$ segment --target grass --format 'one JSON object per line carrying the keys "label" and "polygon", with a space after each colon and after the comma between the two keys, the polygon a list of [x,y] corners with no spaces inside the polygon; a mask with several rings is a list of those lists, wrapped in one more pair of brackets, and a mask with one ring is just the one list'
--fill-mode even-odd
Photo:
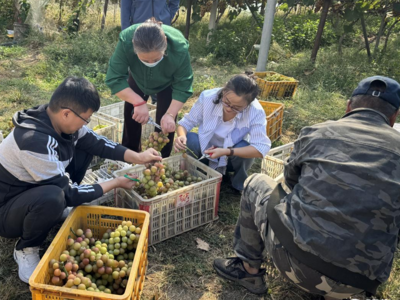
{"label": "grass", "polygon": [[[113,14],[109,14],[107,18],[109,26],[104,34],[99,31],[95,14],[89,14],[83,26],[83,33],[72,41],[62,35],[54,33],[46,36],[32,34],[24,45],[8,48],[0,47],[0,130],[7,134],[12,128],[10,121],[15,111],[48,102],[52,92],[67,75],[85,76],[96,85],[100,93],[103,106],[119,101],[116,97],[112,96],[104,83],[108,57],[112,54],[117,39],[119,16],[113,21]],[[232,255],[232,236],[239,211],[240,197],[232,192],[228,184],[224,183],[220,194],[219,219],[212,223],[150,247],[149,252],[149,265],[142,299],[280,299],[319,299],[319,297],[305,293],[280,277],[270,261],[265,262],[268,272],[269,294],[259,297],[246,292],[243,288],[219,279],[212,269],[213,258]],[[359,52],[352,48],[346,48],[341,56],[333,46],[320,49],[316,67],[309,63],[310,52],[308,50],[292,54],[288,51],[280,49],[278,44],[273,46],[277,53],[283,51],[286,55],[280,55],[277,63],[268,65],[268,69],[297,78],[300,82],[298,91],[293,100],[268,100],[284,103],[285,109],[282,138],[272,145],[277,146],[295,140],[302,127],[329,120],[339,119],[344,113],[347,99],[359,80],[372,74],[386,74],[400,81],[400,67],[396,52],[400,44],[399,37],[393,39],[387,56],[379,63],[368,64],[364,51]],[[214,58],[206,54],[205,40],[203,34],[207,27],[206,20],[193,26],[191,33],[191,52],[194,74],[194,94],[185,105],[180,115],[188,111],[203,90],[221,86],[233,75],[249,69],[255,69],[254,65],[237,66],[233,63],[224,65],[216,64]],[[1,238],[0,243],[0,300],[20,300],[30,299],[29,287],[18,280],[17,267],[12,258],[12,253],[15,240]],[[379,289],[378,298],[396,299],[400,298],[400,261],[397,253],[391,276],[388,282]],[[198,237],[210,244],[210,252],[197,249],[195,239]],[[252,168],[252,172],[259,172],[261,162],[258,158]],[[57,231],[55,227],[44,245],[45,249]],[[184,24],[180,18],[177,25],[180,29]],[[50,21],[47,27],[49,31],[53,25]],[[365,298],[362,294],[359,299]]]}

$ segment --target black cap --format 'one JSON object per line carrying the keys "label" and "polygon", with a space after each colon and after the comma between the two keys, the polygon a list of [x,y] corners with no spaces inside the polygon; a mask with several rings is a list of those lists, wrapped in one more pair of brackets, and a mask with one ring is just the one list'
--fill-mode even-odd
{"label": "black cap", "polygon": [[[358,85],[358,86],[353,92],[352,96],[361,95],[371,95],[379,98],[391,104],[398,110],[400,106],[400,84],[396,81],[390,78],[382,76],[374,76],[362,80]],[[371,88],[371,84],[378,81],[381,85],[382,83],[387,87],[383,92],[378,89]]]}

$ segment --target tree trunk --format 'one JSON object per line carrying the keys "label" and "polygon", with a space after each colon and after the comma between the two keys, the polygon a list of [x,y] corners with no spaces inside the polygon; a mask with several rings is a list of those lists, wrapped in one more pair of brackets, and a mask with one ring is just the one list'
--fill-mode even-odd
{"label": "tree trunk", "polygon": [[394,27],[400,20],[396,20],[389,28],[387,34],[386,33],[386,38],[383,50],[382,51],[382,56],[385,53],[389,39],[391,32]]}
{"label": "tree trunk", "polygon": [[382,16],[381,24],[380,27],[379,31],[377,35],[376,43],[375,44],[373,56],[376,57],[377,54],[379,50],[380,39],[384,32],[384,30],[386,26],[386,11]]}
{"label": "tree trunk", "polygon": [[363,34],[365,42],[365,46],[367,50],[367,53],[369,61],[371,61],[371,53],[369,45],[368,37],[367,33],[366,28],[364,17],[363,13],[362,15],[361,13],[361,19],[360,17],[362,28]]}
{"label": "tree trunk", "polygon": [[60,0],[59,11],[59,17],[58,24],[61,25],[62,19],[62,14],[63,4],[63,0]]}
{"label": "tree trunk", "polygon": [[187,0],[187,9],[186,22],[185,35],[184,35],[187,40],[189,39],[190,25],[191,16],[191,12],[192,0]]}
{"label": "tree trunk", "polygon": [[331,4],[331,0],[324,0],[319,24],[312,52],[311,56],[311,60],[314,64],[316,59],[318,51],[320,47],[323,32],[325,24],[329,10]]}
{"label": "tree trunk", "polygon": [[208,27],[209,31],[207,35],[207,43],[209,43],[211,34],[212,34],[212,30],[215,30],[216,28],[216,24],[217,12],[218,4],[219,0],[213,0],[213,2],[210,14],[209,26]]}
{"label": "tree trunk", "polygon": [[211,30],[216,29],[216,25],[217,11],[219,0],[213,0],[212,8],[211,8],[209,24],[208,29]]}
{"label": "tree trunk", "polygon": [[103,30],[105,26],[105,22],[107,13],[109,0],[105,0],[103,14],[101,25],[101,30]]}
{"label": "tree trunk", "polygon": [[19,14],[20,7],[19,0],[14,0],[14,22],[18,22]]}

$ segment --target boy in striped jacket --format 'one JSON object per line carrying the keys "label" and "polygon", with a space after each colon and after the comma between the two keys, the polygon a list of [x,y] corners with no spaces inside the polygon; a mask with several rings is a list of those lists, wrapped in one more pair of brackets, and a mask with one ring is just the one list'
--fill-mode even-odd
{"label": "boy in striped jacket", "polygon": [[96,134],[86,126],[90,121],[90,116],[100,108],[100,97],[94,85],[84,78],[68,77],[55,91],[49,103],[16,113],[13,118],[15,128],[0,145],[0,236],[8,238],[19,238],[14,251],[14,258],[19,266],[19,278],[28,284],[30,276],[39,262],[39,247],[52,227],[60,221],[65,208],[78,206],[98,198],[110,190],[118,187],[131,188],[134,182],[122,177],[98,184],[79,186],[94,155],[110,159],[139,164],[162,159],[156,150],[150,149],[142,153],[137,153]]}

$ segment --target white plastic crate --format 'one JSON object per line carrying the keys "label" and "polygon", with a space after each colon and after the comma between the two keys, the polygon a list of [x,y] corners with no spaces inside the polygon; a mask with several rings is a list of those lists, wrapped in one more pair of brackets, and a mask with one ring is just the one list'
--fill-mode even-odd
{"label": "white plastic crate", "polygon": [[[113,176],[109,175],[106,171],[99,169],[99,170],[86,174],[84,178],[81,183],[82,184],[88,184],[90,185],[104,182],[113,179]],[[89,203],[86,203],[86,205],[101,205],[114,206],[115,191],[111,190],[99,198],[94,200]]]}
{"label": "white plastic crate", "polygon": [[[154,244],[175,236],[210,222],[218,218],[218,209],[220,190],[222,175],[213,169],[199,162],[190,156],[183,158],[180,154],[163,160],[168,165],[171,170],[187,170],[192,176],[201,177],[203,181],[157,196],[151,199],[144,199],[133,190],[117,189],[116,196],[116,205],[120,207],[144,210],[150,213],[150,221],[149,244]],[[142,172],[146,167],[142,165],[138,165],[131,168],[114,172],[115,176],[122,176],[128,173],[136,174],[140,180],[143,176]]]}
{"label": "white plastic crate", "polygon": [[[100,108],[97,114],[103,118],[111,121],[116,124],[116,142],[122,143],[122,139],[124,123],[124,106],[125,102],[122,101],[117,103],[105,106]],[[154,126],[147,124],[142,126],[142,138],[149,138],[150,133],[154,131]],[[146,104],[149,110],[149,114],[155,121],[156,113],[156,106],[152,104]]]}
{"label": "white plastic crate", "polygon": [[[93,116],[92,114],[90,123],[86,125],[86,126],[92,130],[97,134],[103,136],[112,141],[115,141],[116,133],[116,127],[115,123],[100,116],[94,115]],[[105,127],[94,130],[92,129],[99,125],[105,125]]]}
{"label": "white plastic crate", "polygon": [[[120,170],[126,169],[132,167],[132,165],[131,164],[119,161],[115,161],[106,159],[102,165],[100,166],[100,170],[102,170],[112,177],[114,177],[114,172]],[[110,170],[109,166],[113,166],[113,169]]]}
{"label": "white plastic crate", "polygon": [[[91,122],[86,126],[89,128],[93,130],[97,125],[106,125],[106,127],[95,130],[93,131],[97,134],[103,136],[112,141],[115,141],[116,135],[116,125],[115,123],[100,116],[96,115],[92,115],[91,120]],[[89,168],[96,166],[102,162],[101,158],[97,156],[94,156],[92,162],[90,163]]]}
{"label": "white plastic crate", "polygon": [[[104,164],[97,170],[93,172],[86,174],[81,184],[90,184],[90,185],[110,180],[114,178],[113,174],[109,172],[109,166],[112,165],[116,166],[118,170],[129,167],[130,165],[126,163],[117,161],[109,160],[105,160]],[[115,206],[115,190],[111,190],[99,198],[87,204],[89,205],[100,205]]]}
{"label": "white plastic crate", "polygon": [[269,176],[278,182],[281,182],[283,179],[284,163],[291,153],[294,147],[294,143],[291,143],[271,149],[268,153],[263,159],[261,165],[261,173]]}

